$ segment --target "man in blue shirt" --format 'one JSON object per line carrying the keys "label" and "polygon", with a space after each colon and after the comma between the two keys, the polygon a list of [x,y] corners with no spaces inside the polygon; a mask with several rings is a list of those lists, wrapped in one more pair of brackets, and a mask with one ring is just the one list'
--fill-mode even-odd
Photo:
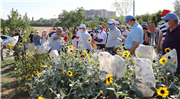
{"label": "man in blue shirt", "polygon": [[130,51],[130,54],[132,54],[136,51],[135,50],[139,45],[140,44],[144,43],[143,42],[143,29],[141,25],[138,24],[140,23],[136,23],[135,18],[133,16],[129,15],[128,15],[123,23],[127,23],[127,26],[132,28],[131,29],[131,30],[126,39],[125,44],[124,42],[125,46],[125,49]]}

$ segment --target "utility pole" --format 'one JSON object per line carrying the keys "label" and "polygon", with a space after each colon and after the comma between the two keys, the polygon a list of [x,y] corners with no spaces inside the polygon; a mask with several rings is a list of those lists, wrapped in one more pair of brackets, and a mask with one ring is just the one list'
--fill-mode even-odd
{"label": "utility pole", "polygon": [[133,0],[133,15],[135,18],[135,0]]}

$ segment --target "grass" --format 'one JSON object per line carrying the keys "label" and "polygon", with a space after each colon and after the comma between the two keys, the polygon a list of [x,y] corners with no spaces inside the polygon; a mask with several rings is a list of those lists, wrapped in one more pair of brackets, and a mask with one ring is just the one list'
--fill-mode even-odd
{"label": "grass", "polygon": [[1,98],[4,99],[10,98],[11,99],[30,99],[30,97],[26,91],[25,93],[22,89],[22,87],[24,84],[20,82],[19,84],[18,81],[16,78],[16,73],[14,72],[14,68],[13,66],[15,62],[14,59],[10,58],[6,58],[5,61],[2,62],[1,60]]}

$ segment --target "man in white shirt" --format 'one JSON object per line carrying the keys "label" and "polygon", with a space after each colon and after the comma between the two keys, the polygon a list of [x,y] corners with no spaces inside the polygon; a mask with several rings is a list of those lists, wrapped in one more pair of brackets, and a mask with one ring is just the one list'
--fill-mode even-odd
{"label": "man in white shirt", "polygon": [[97,46],[98,47],[101,49],[105,48],[106,41],[107,37],[107,35],[104,31],[101,25],[100,24],[97,28],[97,31],[100,32],[96,34],[96,39],[95,40],[97,43],[96,42]]}
{"label": "man in white shirt", "polygon": [[[107,25],[108,23],[108,26],[110,29],[107,40],[106,47],[106,51],[112,54],[113,56],[116,52],[117,45],[121,46],[123,41],[124,42],[125,42],[125,38],[122,36],[120,31],[116,26],[115,20],[113,19],[109,19]],[[121,40],[122,41],[119,40],[120,38]]]}
{"label": "man in white shirt", "polygon": [[126,38],[129,33],[129,32],[124,25],[121,27],[123,31],[122,34],[122,35]]}
{"label": "man in white shirt", "polygon": [[87,32],[86,27],[84,24],[81,24],[79,27],[79,32],[81,33],[78,45],[78,48],[81,48],[82,51],[83,49],[88,51],[88,53],[91,49],[92,51],[91,42],[91,37],[89,33]]}
{"label": "man in white shirt", "polygon": [[61,43],[62,38],[61,40],[62,30],[64,30],[60,27],[58,27],[55,34],[54,32],[51,36],[51,40],[50,44],[51,50],[57,50],[60,54],[61,46],[62,41]]}
{"label": "man in white shirt", "polygon": [[0,37],[1,50],[1,61],[4,61],[3,56],[3,41]]}

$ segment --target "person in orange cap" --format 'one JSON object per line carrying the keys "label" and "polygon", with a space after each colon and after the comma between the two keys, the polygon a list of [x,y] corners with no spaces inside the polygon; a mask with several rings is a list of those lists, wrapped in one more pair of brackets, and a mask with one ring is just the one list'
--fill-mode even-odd
{"label": "person in orange cap", "polygon": [[[163,22],[165,23],[161,25],[160,28],[160,33],[159,31],[160,35],[159,33],[158,47],[158,52],[161,53],[162,53],[161,48],[161,44],[162,46],[163,40],[164,40],[166,35],[167,29],[168,28],[166,24],[167,24],[167,22]],[[161,18],[166,16],[166,15],[172,11],[164,9],[162,13],[161,13],[158,15],[162,17]]]}

